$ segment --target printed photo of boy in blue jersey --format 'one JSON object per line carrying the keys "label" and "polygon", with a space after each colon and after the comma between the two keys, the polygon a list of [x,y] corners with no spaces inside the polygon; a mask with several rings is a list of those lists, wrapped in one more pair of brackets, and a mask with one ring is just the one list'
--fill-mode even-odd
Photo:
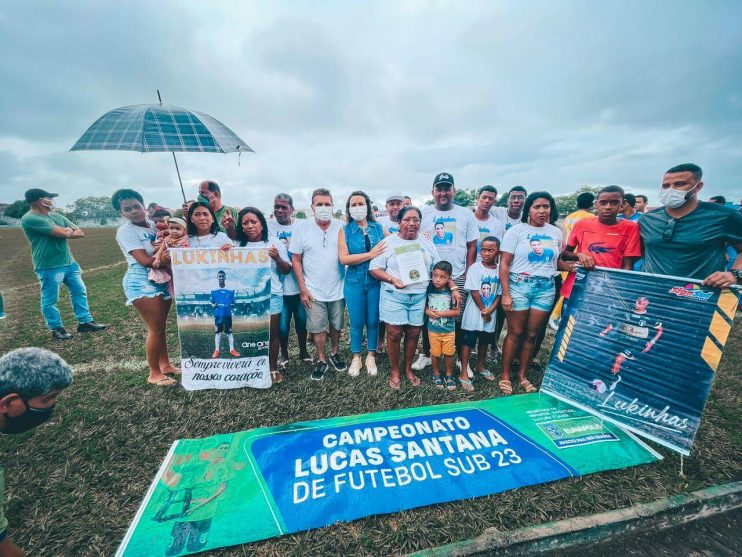
{"label": "printed photo of boy in blue jersey", "polygon": [[232,332],[232,318],[233,308],[235,304],[235,290],[225,289],[226,283],[226,271],[220,270],[217,274],[219,289],[212,290],[210,300],[214,309],[213,311],[215,330],[215,348],[211,358],[218,358],[220,354],[220,348],[222,336],[226,334],[228,339],[229,354],[234,357],[240,357],[240,353],[234,349],[234,338]]}

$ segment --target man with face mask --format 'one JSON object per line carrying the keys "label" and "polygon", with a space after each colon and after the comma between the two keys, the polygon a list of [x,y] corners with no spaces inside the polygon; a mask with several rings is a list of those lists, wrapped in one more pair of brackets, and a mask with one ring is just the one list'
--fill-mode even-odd
{"label": "man with face mask", "polygon": [[[4,434],[20,434],[44,423],[51,417],[56,399],[60,392],[72,383],[72,370],[64,360],[52,352],[38,348],[21,348],[8,353],[0,359],[0,432]],[[22,557],[27,554],[10,542],[6,532],[8,524],[3,512],[4,494],[4,483],[3,470],[0,465],[0,557]]]}
{"label": "man with face mask", "polygon": [[[698,195],[703,187],[702,169],[695,164],[687,163],[670,168],[664,175],[659,195],[660,201],[664,206],[644,214],[638,222],[644,247],[644,261],[642,272],[692,278],[702,280],[706,286],[724,287],[739,283],[742,276],[742,214],[716,204],[700,201]],[[726,261],[725,252],[728,244],[738,253],[730,271],[725,271]]]}
{"label": "man with face mask", "polygon": [[318,361],[311,375],[312,380],[321,380],[329,367],[325,352],[328,324],[330,328],[331,351],[329,362],[338,371],[343,371],[348,367],[338,354],[340,332],[343,328],[345,303],[343,293],[345,267],[340,264],[338,256],[338,242],[339,232],[343,225],[341,221],[333,218],[333,200],[330,191],[324,188],[317,188],[312,195],[312,210],[315,217],[301,221],[293,231],[288,251],[292,253],[292,265],[299,288],[301,301],[307,311],[307,331],[312,334],[317,352]]}
{"label": "man with face mask", "polygon": [[25,191],[25,198],[31,209],[20,219],[23,231],[31,245],[34,269],[40,282],[41,292],[41,307],[47,326],[51,330],[53,338],[60,340],[66,340],[73,337],[65,330],[57,304],[60,287],[63,283],[67,286],[75,315],[78,321],[77,331],[83,333],[101,331],[107,326],[96,323],[90,314],[85,285],[81,277],[82,272],[80,267],[74,259],[68,245],[68,239],[79,239],[84,237],[83,231],[61,214],[52,212],[53,206],[53,198],[59,195],[37,188]]}

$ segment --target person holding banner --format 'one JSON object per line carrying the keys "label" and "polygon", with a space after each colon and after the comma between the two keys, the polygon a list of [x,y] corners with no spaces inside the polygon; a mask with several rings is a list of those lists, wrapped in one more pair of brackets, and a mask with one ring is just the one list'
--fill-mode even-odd
{"label": "person holding banner", "polygon": [[404,335],[404,365],[405,375],[413,386],[419,386],[421,381],[412,371],[412,363],[423,324],[427,289],[433,265],[440,260],[437,249],[430,240],[419,234],[422,218],[421,210],[413,206],[402,208],[398,216],[400,229],[398,233],[387,237],[385,250],[371,261],[368,271],[372,276],[383,283],[380,294],[380,319],[386,323],[388,351],[391,370],[389,385],[392,389],[399,389],[401,384],[400,369],[400,346]]}
{"label": "person holding banner", "polygon": [[191,248],[213,248],[230,249],[233,245],[232,240],[223,232],[219,231],[219,226],[214,211],[208,203],[198,201],[191,204],[188,211],[187,222],[189,238],[189,244]]}
{"label": "person holding banner", "polygon": [[554,275],[557,271],[558,258],[563,240],[562,231],[549,222],[559,217],[554,198],[547,192],[535,192],[528,195],[523,208],[522,223],[514,226],[505,233],[501,249],[500,274],[502,293],[501,307],[506,311],[507,333],[503,347],[503,370],[499,386],[504,395],[513,393],[509,370],[515,358],[519,357],[518,378],[520,386],[528,393],[537,391],[527,378],[528,368],[532,360],[536,344],[551,312],[555,295]]}
{"label": "person holding banner", "polygon": [[293,231],[289,250],[292,254],[293,269],[300,289],[300,298],[307,311],[307,331],[312,334],[317,352],[318,361],[311,375],[312,380],[322,380],[329,367],[325,353],[328,325],[330,329],[331,351],[329,362],[338,371],[343,371],[348,367],[338,353],[340,332],[343,328],[345,303],[343,296],[344,267],[338,261],[338,242],[339,232],[343,225],[341,221],[333,218],[333,200],[330,191],[324,188],[317,188],[312,194],[312,208],[315,218],[302,221]]}
{"label": "person holding banner", "polygon": [[258,248],[268,248],[268,254],[271,259],[271,284],[269,361],[271,377],[274,384],[282,383],[283,377],[278,370],[279,336],[279,323],[283,307],[283,282],[282,277],[291,271],[292,267],[289,261],[288,253],[282,241],[275,237],[269,237],[269,229],[264,215],[259,209],[252,207],[245,207],[239,213],[238,218],[237,241],[241,247]]}
{"label": "person holding banner", "polygon": [[[702,280],[706,286],[721,288],[741,283],[742,279],[742,213],[713,203],[699,201],[698,194],[704,186],[702,169],[698,165],[687,163],[670,168],[664,175],[659,196],[664,206],[644,214],[639,221],[640,233],[645,248],[643,272]],[[729,244],[738,254],[727,272],[726,249]]]}
{"label": "person holding banner", "polygon": [[385,234],[384,227],[374,219],[370,199],[363,191],[354,191],[349,197],[346,204],[346,215],[348,223],[339,230],[338,243],[338,254],[340,263],[347,265],[343,291],[350,319],[350,339],[353,356],[349,369],[349,375],[353,377],[358,376],[363,364],[361,358],[364,326],[367,332],[367,353],[365,365],[369,375],[376,375],[377,371],[375,356],[378,341],[380,284],[368,271],[370,261],[384,252],[385,247],[384,238]]}
{"label": "person holding banner", "polygon": [[123,285],[127,300],[126,304],[134,306],[140,314],[147,327],[146,355],[150,370],[147,382],[157,386],[168,386],[176,384],[175,380],[167,375],[180,373],[169,361],[166,336],[166,323],[171,303],[171,296],[166,283],[156,283],[148,279],[149,270],[155,265],[155,248],[153,243],[156,233],[153,222],[147,219],[142,196],[133,189],[119,189],[112,195],[112,205],[126,221],[118,229],[116,235],[117,242],[128,263],[128,268],[123,280]]}

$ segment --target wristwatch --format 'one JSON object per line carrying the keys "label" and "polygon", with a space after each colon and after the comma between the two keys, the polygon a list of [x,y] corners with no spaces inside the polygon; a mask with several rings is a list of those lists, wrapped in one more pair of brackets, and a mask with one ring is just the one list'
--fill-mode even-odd
{"label": "wristwatch", "polygon": [[731,272],[732,274],[735,278],[738,283],[742,281],[742,269],[732,269]]}

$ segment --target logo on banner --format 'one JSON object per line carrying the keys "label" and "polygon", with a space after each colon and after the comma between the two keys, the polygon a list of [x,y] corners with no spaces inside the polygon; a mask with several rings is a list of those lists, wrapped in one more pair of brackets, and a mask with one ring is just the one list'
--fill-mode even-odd
{"label": "logo on banner", "polygon": [[593,416],[556,420],[537,424],[541,430],[554,444],[557,448],[561,449],[578,446],[607,441],[619,441],[618,437],[604,428],[600,420]]}
{"label": "logo on banner", "polygon": [[697,284],[688,284],[684,286],[673,286],[669,291],[669,293],[674,294],[679,297],[688,298],[701,301],[708,301],[712,296],[714,292],[702,290]]}

